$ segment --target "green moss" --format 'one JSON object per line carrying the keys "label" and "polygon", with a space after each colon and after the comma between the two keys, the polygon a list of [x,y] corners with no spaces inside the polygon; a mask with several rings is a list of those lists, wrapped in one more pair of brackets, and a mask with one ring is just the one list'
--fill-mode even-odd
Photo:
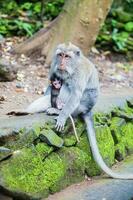
{"label": "green moss", "polygon": [[5,146],[12,149],[13,150],[21,149],[25,147],[27,147],[33,144],[33,142],[37,137],[38,135],[34,129],[28,129],[25,128],[21,129],[18,133],[18,134],[15,139],[8,141]]}
{"label": "green moss", "polygon": [[36,135],[39,136],[41,129],[41,125],[37,123],[33,125],[33,129]]}
{"label": "green moss", "polygon": [[109,166],[113,164],[114,162],[114,153],[115,155],[114,147],[114,143],[109,127],[105,125],[106,126],[102,126],[96,127],[96,136],[98,144],[99,149],[103,158],[107,165],[109,165]]}
{"label": "green moss", "polygon": [[10,189],[11,190],[19,191],[37,196],[39,195],[44,197],[48,195],[49,191],[50,188],[55,185],[64,177],[65,171],[65,166],[62,160],[59,156],[58,154],[54,153],[49,157],[45,159],[45,162],[42,161],[42,156],[41,158],[42,150],[42,145],[38,145],[37,149],[33,148],[26,148],[22,150],[19,154],[10,159],[10,162],[5,162],[5,163],[1,168],[1,172],[0,170],[1,175],[4,178],[6,187]]}
{"label": "green moss", "polygon": [[41,126],[41,130],[46,129],[47,130],[51,130],[49,129],[55,130],[55,124],[52,122],[46,122],[44,126]]}
{"label": "green moss", "polygon": [[64,147],[58,151],[58,154],[53,152],[43,161],[44,154],[48,151],[50,147],[41,143],[35,147],[25,148],[19,152],[15,154],[11,159],[2,164],[1,168],[0,175],[4,181],[4,186],[9,189],[13,191],[20,191],[34,197],[46,197],[50,191],[52,193],[58,191],[63,188],[71,184],[71,183],[78,182],[84,179],[85,170],[86,166],[86,162],[87,156],[83,151],[76,147],[72,147],[68,148]]}
{"label": "green moss", "polygon": [[35,146],[35,150],[40,154],[41,158],[44,158],[50,154],[54,149],[55,148],[51,147],[48,145],[44,143],[39,143]]}
{"label": "green moss", "polygon": [[76,147],[68,147],[70,148],[64,147],[59,152],[59,154],[61,158],[65,164],[66,166],[67,172],[65,176],[64,183],[66,185],[71,185],[69,184],[74,183],[80,181],[84,179],[86,164],[86,162],[87,156],[85,152]]}
{"label": "green moss", "polygon": [[44,129],[40,132],[40,136],[39,137],[41,141],[45,142],[51,146],[54,146],[60,148],[62,147],[64,142],[62,138],[57,135],[53,130],[50,129],[46,130],[48,129]]}
{"label": "green moss", "polygon": [[133,115],[133,109],[129,107],[127,103],[126,103],[123,109],[120,110],[122,110],[126,113],[124,114]]}
{"label": "green moss", "polygon": [[84,151],[84,152],[86,156],[86,165],[85,170],[87,174],[87,175],[92,176],[100,174],[100,170],[95,162],[91,153],[90,145],[89,144],[86,134],[85,134],[80,138],[80,142],[81,143],[77,144],[77,147],[83,151]]}
{"label": "green moss", "polygon": [[133,124],[128,122],[128,123],[123,119],[116,117],[115,116],[112,120],[112,123],[110,127],[112,134],[113,137],[115,142],[116,158],[116,159],[120,161],[121,159],[125,158],[126,155],[133,152],[133,136],[132,132],[133,128]]}
{"label": "green moss", "polygon": [[127,153],[133,153],[133,124],[132,123],[128,123],[123,127],[122,128],[122,132],[124,136],[123,138],[126,150],[127,150]]}
{"label": "green moss", "polygon": [[15,139],[14,137],[9,140],[8,142],[8,139],[5,146],[13,150],[15,150],[22,149],[22,148],[31,146],[34,142],[35,139],[36,141],[36,139],[40,134],[41,129],[41,125],[39,123],[35,123],[37,124],[34,124],[32,128],[24,128],[26,127],[19,129],[21,130],[17,130],[14,132],[18,132],[15,135]]}
{"label": "green moss", "polygon": [[94,118],[94,124],[97,125],[104,125],[110,123],[111,117],[111,113],[106,114],[104,113],[95,113]]}
{"label": "green moss", "polygon": [[[77,142],[77,140],[74,133],[72,125],[72,122],[70,120],[70,118],[67,124],[67,128],[66,126],[63,136],[64,142],[64,146],[68,147],[75,146]],[[81,119],[77,118],[79,119],[75,120],[75,125],[78,137],[80,138],[80,137],[84,131],[85,129],[85,125]]]}
{"label": "green moss", "polygon": [[[77,131],[78,136],[80,137],[80,136],[83,132],[85,130],[85,126],[83,122],[79,117],[78,119],[74,120],[76,129]],[[63,132],[64,136],[69,135],[74,135],[74,133],[72,123],[70,119],[71,118],[68,118],[66,126],[65,125],[65,130]]]}
{"label": "green moss", "polygon": [[116,160],[121,161],[126,157],[125,144],[123,143],[119,143],[115,145],[115,156]]}
{"label": "green moss", "polygon": [[79,138],[81,136],[86,129],[86,127],[84,121],[79,118],[78,118],[75,123],[76,128]]}
{"label": "green moss", "polygon": [[[75,122],[78,135],[80,138],[80,143],[77,143],[73,130],[72,125],[69,119],[64,131],[62,133],[58,133],[55,129],[55,125],[52,123],[46,123],[43,127],[38,124],[34,125],[32,129],[22,129],[17,136],[15,141],[11,140],[8,144],[13,150],[21,150],[13,154],[11,158],[1,163],[0,177],[4,182],[4,186],[9,189],[16,192],[16,191],[25,193],[30,196],[39,197],[46,197],[49,193],[53,193],[58,191],[63,188],[73,183],[79,182],[84,179],[85,172],[90,176],[101,174],[101,170],[95,162],[92,155],[90,147],[85,128],[85,123],[78,119]],[[95,122],[96,137],[99,149],[104,161],[105,161],[108,166],[112,165],[114,162],[114,158],[123,159],[127,153],[133,153],[133,136],[132,132],[133,128],[133,124],[127,122],[123,119],[116,117],[111,118],[110,112],[108,115],[97,113],[94,118]],[[45,135],[50,132],[55,133],[59,135],[64,141],[64,147],[56,149],[50,145],[46,140],[41,140],[41,134]],[[53,143],[56,142],[54,137],[50,135],[50,139]],[[110,127],[106,126],[110,124]],[[97,124],[100,126],[96,126]],[[35,146],[32,144],[36,144]]]}
{"label": "green moss", "polygon": [[64,140],[64,146],[69,147],[74,146],[76,144],[77,140],[76,141],[75,135],[71,135],[70,137],[70,134],[68,138],[67,136]]}
{"label": "green moss", "polygon": [[126,157],[125,142],[124,135],[125,135],[122,130],[122,129],[125,125],[126,124],[125,120],[117,117],[113,117],[111,123],[110,129],[115,143],[115,158],[119,161],[123,159],[124,159],[125,155]]}
{"label": "green moss", "polygon": [[[95,127],[96,133],[96,137],[98,142],[98,146],[101,154],[104,160],[109,166],[113,164],[114,162],[114,142],[112,137],[110,131],[109,127],[105,126],[98,126],[100,127]],[[91,153],[91,152],[88,140],[86,135],[85,134],[81,137],[80,142],[77,146],[85,152],[87,157],[86,164],[86,171],[89,176],[92,176],[97,175],[101,173],[101,170],[95,162]],[[108,141],[107,139],[108,137]]]}

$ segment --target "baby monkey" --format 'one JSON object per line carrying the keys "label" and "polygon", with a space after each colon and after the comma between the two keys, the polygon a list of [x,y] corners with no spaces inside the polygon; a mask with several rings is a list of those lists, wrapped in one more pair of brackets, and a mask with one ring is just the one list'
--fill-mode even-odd
{"label": "baby monkey", "polygon": [[[60,109],[61,111],[63,107],[67,101],[69,97],[69,93],[70,94],[67,87],[66,87],[64,83],[63,85],[63,80],[58,77],[54,74],[53,75],[50,80],[51,84],[51,106],[53,106],[47,109],[47,113],[51,115],[55,114],[59,115]],[[79,140],[76,129],[74,121],[71,115],[69,115],[70,120],[71,120],[74,132],[77,142],[79,142]]]}
{"label": "baby monkey", "polygon": [[59,108],[58,107],[57,102],[57,98],[59,94],[60,90],[62,86],[63,81],[55,75],[53,75],[50,80],[51,84],[51,105],[54,109],[55,108],[61,109]]}

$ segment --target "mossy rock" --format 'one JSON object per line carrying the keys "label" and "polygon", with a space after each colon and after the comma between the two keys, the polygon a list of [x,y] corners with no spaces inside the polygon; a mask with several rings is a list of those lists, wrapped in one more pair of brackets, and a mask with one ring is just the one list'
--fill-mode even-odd
{"label": "mossy rock", "polygon": [[122,132],[124,136],[123,138],[124,140],[126,150],[128,154],[129,154],[133,153],[133,123],[129,123],[131,122],[127,123],[122,129]]}
{"label": "mossy rock", "polygon": [[111,123],[110,129],[114,140],[115,146],[115,158],[119,161],[123,160],[124,159],[126,155],[125,142],[124,135],[122,131],[122,128],[126,125],[126,121],[125,120],[118,117],[113,117]]}
{"label": "mossy rock", "polygon": [[13,193],[19,195],[21,200],[26,194],[26,199],[32,199],[32,197],[37,198],[47,197],[49,193],[53,193],[58,191],[63,188],[71,184],[71,183],[78,182],[84,179],[85,170],[86,162],[86,155],[83,151],[76,147],[68,148],[64,147],[56,153],[49,154],[49,156],[44,159],[44,152],[48,152],[48,148],[44,144],[40,144],[35,147],[25,148],[20,151],[15,153],[12,158],[2,163],[0,167],[0,179],[3,180],[3,185],[7,190],[15,192]]}
{"label": "mossy rock", "polygon": [[63,162],[65,166],[65,171],[66,169],[64,176],[62,180],[57,183],[59,184],[54,185],[50,188],[50,192],[53,193],[58,191],[66,187],[67,186],[71,185],[72,183],[76,183],[81,181],[84,180],[85,171],[86,161],[86,155],[83,151],[76,147],[72,147],[66,148],[68,147],[64,147],[58,151],[58,154],[60,158]]}
{"label": "mossy rock", "polygon": [[[115,155],[114,143],[109,127],[105,125],[106,126],[99,126],[95,127],[96,135],[97,140],[99,149],[104,161],[105,161],[108,166],[111,166],[114,162],[114,153]],[[89,176],[93,176],[97,175],[101,173],[101,170],[95,162],[93,158],[93,156],[91,152],[90,146],[87,138],[86,133],[81,137],[80,142],[77,146],[81,149],[86,153],[87,160],[86,161],[86,171]],[[108,141],[107,139],[108,137]]]}
{"label": "mossy rock", "polygon": [[[85,173],[89,176],[99,175],[101,171],[93,158],[90,147],[85,128],[86,124],[79,119],[75,120],[78,135],[80,139],[80,143],[77,143],[70,120],[68,120],[64,130],[61,134],[55,130],[55,125],[53,122],[42,124],[33,124],[33,126],[29,128],[24,128],[18,131],[15,137],[11,138],[5,143],[5,147],[9,148],[12,152],[12,156],[8,159],[0,163],[0,174],[1,186],[7,189],[12,196],[20,198],[17,199],[38,199],[47,197],[50,194],[58,191],[73,183],[79,182],[84,179]],[[114,159],[117,154],[122,160],[127,153],[131,153],[133,150],[133,136],[132,132],[133,128],[133,124],[117,117],[112,117],[111,113],[107,114],[97,113],[94,117],[94,121],[98,146],[103,159],[109,167],[114,163]],[[39,136],[43,135],[47,136],[48,141],[44,140]],[[53,135],[59,139],[58,143]],[[125,107],[124,109],[129,109],[129,107]]]}
{"label": "mossy rock", "polygon": [[133,124],[129,122],[127,124],[125,120],[117,117],[115,117],[112,119],[112,123],[110,127],[115,144],[116,158],[119,162],[120,161],[125,158],[126,155],[133,152],[133,136],[132,132],[133,128]]}
{"label": "mossy rock", "polygon": [[25,127],[18,130],[13,130],[14,134],[14,135],[10,137],[10,136],[5,138],[5,142],[3,142],[3,145],[8,148],[14,150],[23,149],[21,148],[27,147],[33,144],[35,139],[39,136],[41,129],[41,125],[39,124],[34,124],[33,127],[29,128],[27,128]]}
{"label": "mossy rock", "polygon": [[123,143],[119,143],[115,145],[115,157],[117,161],[121,161],[126,157],[127,153],[126,154],[125,144]]}
{"label": "mossy rock", "polygon": [[132,108],[133,110],[133,99],[129,100],[127,100],[127,103],[128,107]]}
{"label": "mossy rock", "polygon": [[[78,182],[84,179],[86,158],[86,154],[81,150],[76,147],[67,148],[62,146],[62,149],[59,149],[63,144],[63,140],[58,136],[53,123],[47,123],[43,126],[38,124],[34,124],[32,128],[23,128],[18,131],[15,137],[11,138],[6,142],[5,146],[12,149],[12,156],[8,159],[0,163],[0,179],[4,181],[1,182],[2,187],[6,188],[6,189],[10,195],[16,198],[23,199],[38,199],[48,196],[48,194],[53,193],[75,182]],[[60,135],[64,138],[75,141],[75,137],[70,123],[67,123],[66,128]],[[81,122],[77,127],[79,135],[86,128]],[[40,138],[41,135],[46,136],[49,141],[42,141]],[[58,150],[53,147],[57,147],[58,146]],[[74,146],[73,142],[71,145]],[[65,135],[66,130],[67,134]],[[56,153],[54,152],[56,149]]]}
{"label": "mossy rock", "polygon": [[94,116],[94,122],[95,126],[100,125],[108,125],[106,124],[110,123],[111,117],[111,113],[106,114],[104,113],[95,113]]}
{"label": "mossy rock", "polygon": [[[70,120],[70,118],[67,124],[67,128],[66,126],[65,131],[63,131],[63,133],[62,137],[64,141],[64,146],[69,147],[76,146],[77,142],[77,140],[75,136],[74,130],[73,129],[72,124]],[[86,127],[82,120],[78,118],[79,119],[75,120],[75,125],[77,133],[79,139],[80,141],[80,138],[86,128]]]}
{"label": "mossy rock", "polygon": [[130,103],[130,107],[128,101],[123,108],[124,109],[120,109],[125,112],[125,114],[129,115],[129,116],[133,115],[133,109],[131,107],[131,103],[133,103],[131,100]]}
{"label": "mossy rock", "polygon": [[4,147],[0,147],[0,161],[1,161],[6,158],[12,155],[12,150],[9,149]]}
{"label": "mossy rock", "polygon": [[38,198],[45,197],[49,194],[49,190],[53,185],[57,185],[59,181],[60,180],[64,177],[65,171],[65,166],[63,162],[60,158],[58,154],[54,153],[50,155],[50,157],[45,158],[45,163],[43,160],[42,153],[43,155],[46,150],[46,146],[44,145],[44,151],[42,150],[43,146],[39,147],[26,148],[21,150],[21,151],[16,154],[9,160],[2,163],[0,172],[0,176],[3,181],[4,179],[3,186],[6,188],[10,191],[14,191],[14,195],[16,193],[20,194],[20,199],[26,194],[30,197]]}
{"label": "mossy rock", "polygon": [[75,146],[77,142],[76,137],[75,139],[75,135],[70,135],[65,138],[64,139],[64,146],[69,147]]}
{"label": "mossy rock", "polygon": [[60,148],[62,147],[64,142],[62,138],[57,135],[54,131],[50,129],[48,130],[44,129],[46,130],[43,130],[41,131],[39,136],[40,140],[50,145],[51,146],[57,147]]}

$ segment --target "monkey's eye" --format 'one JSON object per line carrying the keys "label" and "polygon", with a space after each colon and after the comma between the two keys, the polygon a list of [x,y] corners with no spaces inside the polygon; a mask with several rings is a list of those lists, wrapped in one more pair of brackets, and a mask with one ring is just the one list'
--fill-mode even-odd
{"label": "monkey's eye", "polygon": [[62,57],[62,53],[59,53],[58,56],[61,57]]}
{"label": "monkey's eye", "polygon": [[72,57],[66,54],[65,57],[66,58],[70,58]]}
{"label": "monkey's eye", "polygon": [[79,56],[80,56],[80,51],[76,51],[76,55]]}

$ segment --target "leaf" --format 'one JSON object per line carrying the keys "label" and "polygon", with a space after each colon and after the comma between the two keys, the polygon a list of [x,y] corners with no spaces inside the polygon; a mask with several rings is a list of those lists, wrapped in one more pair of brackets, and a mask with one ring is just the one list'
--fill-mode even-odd
{"label": "leaf", "polygon": [[41,4],[42,3],[38,2],[34,4],[33,10],[35,14],[39,14],[41,11]]}
{"label": "leaf", "polygon": [[27,34],[28,36],[32,36],[32,35],[34,31],[34,30],[31,24],[24,22],[20,20],[15,20],[15,23],[19,26],[17,27],[21,30],[24,30]]}
{"label": "leaf", "polygon": [[127,23],[126,23],[124,27],[126,31],[131,32],[133,32],[133,22],[129,22]]}
{"label": "leaf", "polygon": [[34,3],[27,2],[25,3],[21,6],[21,10],[22,9],[28,10],[32,8],[33,4]]}

